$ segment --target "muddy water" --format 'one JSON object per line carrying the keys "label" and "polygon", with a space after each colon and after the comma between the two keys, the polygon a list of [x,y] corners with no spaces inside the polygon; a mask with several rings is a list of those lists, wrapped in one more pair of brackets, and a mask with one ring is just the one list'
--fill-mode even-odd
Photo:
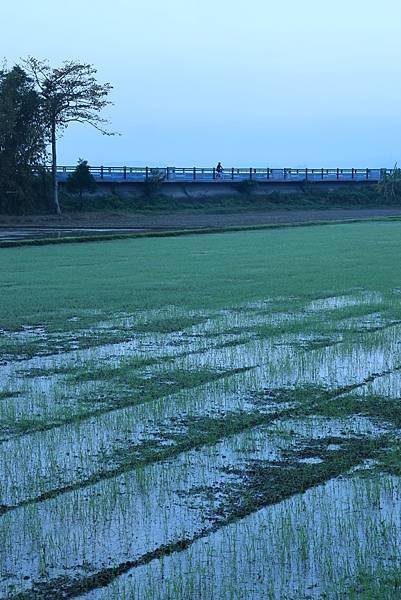
{"label": "muddy water", "polygon": [[[143,354],[149,355],[149,348],[155,348],[155,357],[170,356],[169,369],[179,368],[190,372],[205,367],[217,370],[250,367],[248,371],[174,394],[166,394],[156,399],[142,403],[140,397],[135,400],[138,405],[116,410],[59,427],[60,420],[83,414],[93,408],[88,399],[127,392],[125,387],[118,389],[113,381],[108,384],[90,381],[83,384],[68,383],[64,375],[24,377],[32,368],[55,369],[61,365],[98,365],[108,354],[110,363],[117,366],[131,351],[138,357],[138,344],[120,344],[110,353],[111,347],[69,353],[50,358],[36,359],[3,367],[7,389],[22,389],[20,396],[2,400],[1,407],[2,418],[9,421],[35,418],[33,425],[53,423],[49,430],[25,435],[12,435],[10,440],[0,445],[0,455],[3,467],[2,488],[2,504],[14,504],[49,491],[92,476],[111,458],[119,448],[152,439],[159,429],[169,432],[177,432],[176,416],[191,417],[234,412],[240,410],[254,410],[253,394],[255,390],[286,388],[303,385],[322,385],[330,389],[359,383],[362,390],[369,385],[363,382],[371,373],[393,368],[397,364],[399,327],[395,326],[383,332],[376,332],[355,343],[346,343],[308,351],[297,345],[298,338],[291,336],[280,336],[269,339],[253,339],[246,343],[219,349],[213,349],[213,340],[195,337],[185,338],[182,344],[175,346],[169,338],[161,346],[161,336],[146,335],[142,340]],[[265,412],[278,410],[278,406],[265,400],[257,409]],[[157,365],[140,371],[144,379],[161,371]],[[29,469],[18,469],[19,464],[29,464]],[[181,358],[175,356],[189,351],[193,353]],[[281,404],[280,410],[287,408]]]}
{"label": "muddy water", "polygon": [[47,239],[56,239],[81,236],[89,237],[99,235],[104,235],[116,233],[128,233],[145,231],[146,229],[135,228],[119,229],[107,228],[109,229],[99,228],[100,229],[92,228],[73,229],[65,228],[23,228],[19,229],[15,228],[0,228],[0,241],[15,241],[24,240]]}
{"label": "muddy water", "polygon": [[0,530],[3,546],[0,550],[0,561],[13,576],[7,583],[12,584],[28,574],[35,580],[41,577],[40,555],[45,556],[47,578],[55,578],[61,565],[66,572],[80,574],[81,565],[85,563],[87,572],[96,572],[104,566],[105,553],[110,553],[109,566],[118,565],[128,558],[134,560],[158,547],[195,535],[206,528],[211,528],[207,509],[214,505],[215,498],[207,500],[189,497],[188,493],[194,490],[224,485],[251,460],[278,461],[284,449],[326,436],[341,435],[345,439],[349,436],[378,436],[382,433],[368,419],[355,418],[346,420],[326,419],[321,429],[321,423],[291,420],[288,426],[292,436],[284,437],[282,424],[267,428],[257,428],[225,439],[209,447],[184,453],[172,460],[142,468],[86,488],[66,493],[54,499],[6,513],[1,519]]}
{"label": "muddy water", "polygon": [[401,566],[397,544],[401,538],[401,518],[399,510],[401,495],[400,480],[386,476],[379,481],[374,478],[336,479],[324,485],[257,512],[196,542],[187,550],[137,568],[118,578],[110,585],[79,597],[86,600],[108,600],[112,598],[157,600],[174,599],[178,600],[213,599],[220,600],[249,598],[253,600],[295,598],[299,600],[329,598],[347,598],[347,588],[353,584],[358,574],[374,574]]}
{"label": "muddy water", "polygon": [[[316,598],[358,569],[392,565],[392,553],[401,529],[394,512],[399,492],[399,480],[391,477],[360,479],[358,472],[256,512],[236,523],[217,531],[210,513],[219,498],[217,490],[229,483],[253,461],[285,461],[285,451],[318,440],[333,438],[332,452],[341,448],[341,440],[381,438],[398,434],[390,424],[356,414],[339,418],[301,413],[313,393],[317,404],[328,389],[337,403],[348,393],[399,398],[401,382],[401,325],[377,309],[386,301],[378,294],[359,293],[305,302],[293,298],[293,310],[272,312],[273,300],[224,310],[186,314],[171,307],[166,313],[171,318],[193,320],[195,324],[160,332],[160,312],[116,316],[115,321],[99,321],[97,328],[79,330],[79,316],[68,331],[48,332],[43,328],[28,328],[17,334],[6,332],[14,351],[0,366],[1,475],[0,560],[5,575],[0,582],[0,595],[31,589],[33,581],[50,583],[62,574],[83,579],[106,568],[141,559],[145,554],[183,539],[195,539],[186,551],[139,568],[117,579],[104,591],[94,591],[89,598],[234,598],[238,585],[250,598],[261,598],[262,589],[274,599],[299,592]],[[205,437],[197,444],[192,423],[210,416],[228,424],[208,445]],[[220,376],[170,393],[168,382],[178,372],[191,376],[202,371]],[[44,347],[59,344],[57,354],[24,359],[27,344],[39,342]],[[146,448],[172,447],[188,442],[164,461],[146,454]],[[369,548],[377,548],[362,514],[365,506],[377,540],[382,539],[382,554],[369,558]],[[230,430],[229,418],[244,414],[244,431]],[[107,344],[107,336],[124,328],[131,338]],[[301,456],[298,464],[318,467],[323,461],[319,456]],[[71,350],[70,343],[78,334],[88,339],[88,348]],[[350,544],[348,568],[344,555],[333,551],[337,544]],[[146,390],[159,378],[166,382],[151,396]],[[104,344],[91,343],[99,332],[106,333]],[[259,425],[245,423],[246,415],[257,415]],[[291,577],[283,579],[283,565],[291,565]],[[194,493],[203,489],[216,490],[211,496]],[[138,461],[125,462],[133,449]],[[375,508],[378,494],[385,508]],[[379,532],[379,511],[383,511],[382,528]],[[156,584],[165,568],[162,586]]]}

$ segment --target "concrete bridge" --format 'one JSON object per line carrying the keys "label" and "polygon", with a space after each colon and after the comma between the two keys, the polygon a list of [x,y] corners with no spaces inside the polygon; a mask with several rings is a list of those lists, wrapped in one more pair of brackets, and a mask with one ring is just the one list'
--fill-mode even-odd
{"label": "concrete bridge", "polygon": [[[330,184],[339,183],[353,183],[361,182],[376,183],[386,175],[392,173],[392,169],[374,168],[269,168],[224,168],[220,174],[215,168],[192,167],[188,168],[176,167],[165,167],[155,168],[151,167],[107,166],[91,166],[90,170],[97,182],[124,183],[138,183],[153,180],[159,180],[166,184],[171,183],[201,183],[216,184],[246,181],[254,181],[260,183],[298,183],[310,182],[315,183],[330,182]],[[75,170],[75,166],[58,166],[57,171],[59,182],[65,182],[69,174]]]}

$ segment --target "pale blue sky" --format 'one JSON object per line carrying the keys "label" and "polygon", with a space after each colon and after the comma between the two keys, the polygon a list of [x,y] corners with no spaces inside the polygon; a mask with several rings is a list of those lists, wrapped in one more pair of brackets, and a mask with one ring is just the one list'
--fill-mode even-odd
{"label": "pale blue sky", "polygon": [[209,166],[220,160],[224,166],[319,166],[391,167],[401,156],[401,2],[397,0],[337,0],[333,2],[313,0],[272,2],[260,0],[179,0],[143,2],[124,0],[70,1],[62,3],[51,0],[20,0],[0,6],[1,40],[0,54],[11,64],[28,55],[49,59],[55,66],[65,59],[87,61],[98,67],[99,79],[114,84],[112,99],[116,104],[107,111],[114,129],[123,135],[109,139],[84,126],[72,126],[59,142],[59,163],[72,164],[81,156],[93,164]]}

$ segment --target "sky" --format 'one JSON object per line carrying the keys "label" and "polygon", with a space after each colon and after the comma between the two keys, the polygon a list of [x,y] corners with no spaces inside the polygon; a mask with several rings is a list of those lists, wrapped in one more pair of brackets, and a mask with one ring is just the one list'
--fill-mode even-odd
{"label": "sky", "polygon": [[1,39],[0,54],[10,67],[29,55],[49,60],[53,67],[71,59],[91,63],[98,69],[98,80],[114,85],[110,98],[114,103],[104,113],[119,136],[108,137],[87,126],[72,124],[59,141],[59,163],[73,165],[81,156],[92,165],[173,166],[213,166],[220,160],[224,167],[392,167],[401,157],[401,2],[397,0],[335,0],[284,0],[277,2],[266,0],[153,0],[149,4],[135,0],[89,1],[20,0],[0,4]]}

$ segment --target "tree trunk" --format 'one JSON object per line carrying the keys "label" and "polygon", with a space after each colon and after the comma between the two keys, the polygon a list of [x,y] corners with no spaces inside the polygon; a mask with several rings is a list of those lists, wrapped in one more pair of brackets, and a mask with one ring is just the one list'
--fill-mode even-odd
{"label": "tree trunk", "polygon": [[57,159],[56,136],[56,126],[54,120],[51,129],[51,140],[52,162],[52,180],[53,196],[54,208],[57,215],[61,215],[61,211],[58,196],[57,166]]}

